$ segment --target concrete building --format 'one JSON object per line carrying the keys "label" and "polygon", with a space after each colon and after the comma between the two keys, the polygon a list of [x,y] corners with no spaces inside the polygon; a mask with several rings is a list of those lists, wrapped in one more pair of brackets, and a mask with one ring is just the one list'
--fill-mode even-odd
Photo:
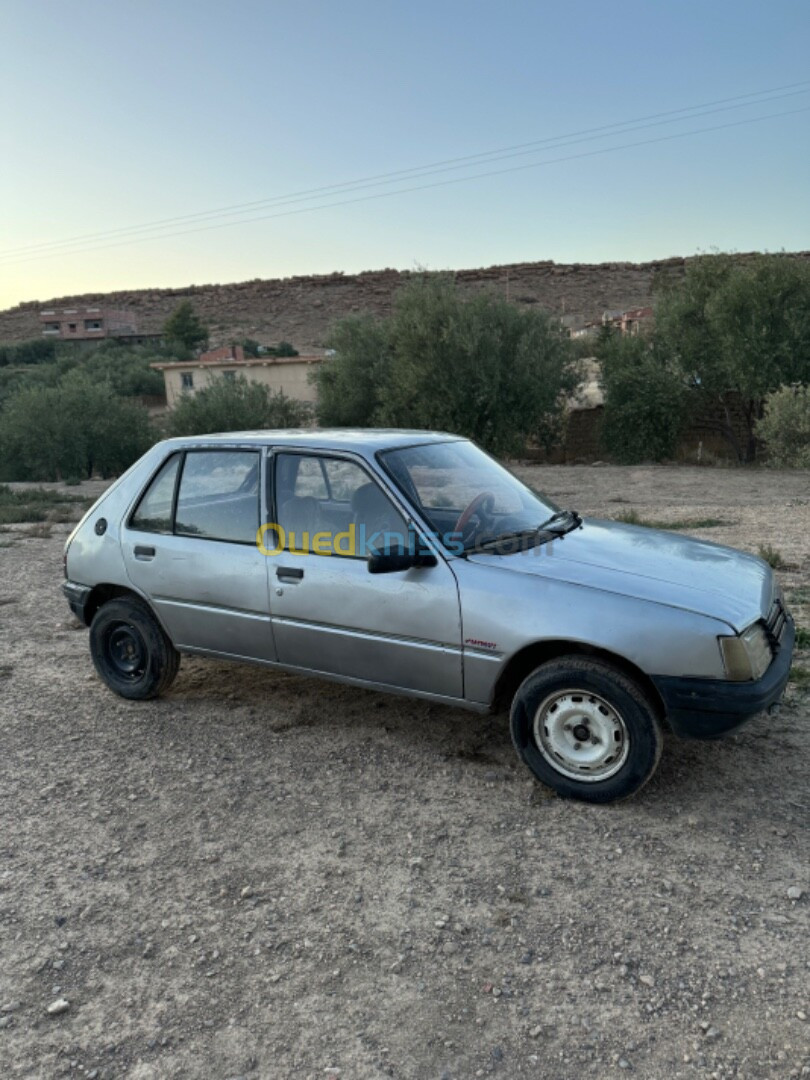
{"label": "concrete building", "polygon": [[588,322],[583,325],[572,327],[569,332],[572,338],[579,338],[596,336],[602,327],[609,327],[621,333],[635,335],[639,333],[643,324],[649,324],[655,315],[652,307],[640,307],[624,311],[618,310],[610,310],[604,311],[601,319]]}
{"label": "concrete building", "polygon": [[43,337],[61,341],[74,341],[85,342],[109,339],[121,340],[133,344],[159,343],[162,337],[161,333],[144,333],[139,329],[137,317],[128,310],[94,306],[81,308],[42,310],[39,317]]}
{"label": "concrete building", "polygon": [[183,393],[194,393],[208,386],[218,378],[234,378],[240,374],[250,381],[266,385],[273,391],[282,391],[287,397],[306,402],[316,402],[316,390],[309,380],[310,373],[325,359],[323,355],[303,355],[292,357],[269,357],[245,358],[242,346],[227,346],[202,355],[193,361],[156,363],[150,366],[163,373],[168,408],[173,407]]}

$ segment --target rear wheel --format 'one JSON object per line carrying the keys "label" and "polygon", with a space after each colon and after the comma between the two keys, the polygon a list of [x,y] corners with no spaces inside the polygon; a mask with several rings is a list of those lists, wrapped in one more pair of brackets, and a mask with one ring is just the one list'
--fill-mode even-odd
{"label": "rear wheel", "polygon": [[663,743],[661,725],[654,705],[640,685],[617,668],[601,660],[573,656],[556,659],[538,667],[517,690],[511,709],[511,732],[518,754],[538,779],[564,796],[603,803],[633,795],[649,780],[658,765]]}
{"label": "rear wheel", "polygon": [[108,687],[121,696],[129,699],[144,700],[157,697],[168,689],[177,674],[180,657],[145,603],[136,598],[125,597],[111,600],[100,607],[94,616],[90,629],[90,650],[96,670]]}

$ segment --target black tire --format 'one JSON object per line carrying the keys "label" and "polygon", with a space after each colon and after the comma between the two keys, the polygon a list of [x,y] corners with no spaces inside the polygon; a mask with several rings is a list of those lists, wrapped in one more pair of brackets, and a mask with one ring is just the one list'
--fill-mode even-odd
{"label": "black tire", "polygon": [[605,803],[631,796],[640,790],[656,770],[663,746],[662,726],[655,706],[637,682],[605,661],[569,655],[540,665],[520,686],[514,698],[510,715],[512,739],[519,755],[537,778],[563,796],[596,803]]}
{"label": "black tire", "polygon": [[176,676],[179,667],[180,657],[146,604],[134,596],[112,599],[101,606],[93,618],[90,629],[90,649],[96,671],[109,688],[124,698],[136,700],[145,700],[158,697],[168,689]]}

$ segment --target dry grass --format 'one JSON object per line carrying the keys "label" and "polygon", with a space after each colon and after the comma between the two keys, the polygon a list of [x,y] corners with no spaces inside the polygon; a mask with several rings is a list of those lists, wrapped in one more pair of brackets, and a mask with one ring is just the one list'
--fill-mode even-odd
{"label": "dry grass", "polygon": [[91,499],[61,491],[39,488],[13,489],[7,485],[0,484],[0,526],[21,523],[67,522],[76,521],[92,503]]}

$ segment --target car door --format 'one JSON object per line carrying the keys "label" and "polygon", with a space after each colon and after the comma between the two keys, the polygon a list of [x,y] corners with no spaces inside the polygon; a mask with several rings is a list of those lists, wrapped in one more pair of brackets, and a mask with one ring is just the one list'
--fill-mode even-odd
{"label": "car door", "polygon": [[255,542],[259,523],[262,460],[259,449],[192,448],[172,454],[163,464],[145,490],[122,530],[122,546],[127,573],[134,586],[148,598],[177,648],[259,660],[275,660],[267,594],[266,563]]}
{"label": "car door", "polygon": [[447,562],[439,554],[436,565],[387,574],[369,574],[366,554],[384,535],[408,538],[409,523],[367,465],[349,455],[279,449],[271,455],[273,523],[265,538],[273,632],[280,663],[411,691],[460,698],[463,693],[460,611],[456,578]]}

